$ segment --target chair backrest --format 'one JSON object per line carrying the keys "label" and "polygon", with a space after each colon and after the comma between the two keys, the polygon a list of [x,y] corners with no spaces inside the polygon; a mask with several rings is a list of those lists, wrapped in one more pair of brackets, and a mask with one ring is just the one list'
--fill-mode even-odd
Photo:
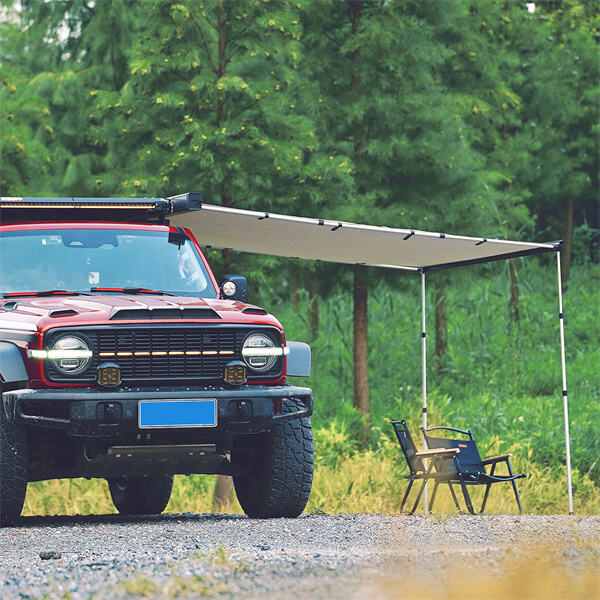
{"label": "chair backrest", "polygon": [[397,438],[412,475],[420,471],[424,471],[424,466],[422,460],[416,456],[417,450],[416,446],[407,426],[406,421],[402,420],[398,421],[391,420],[390,422],[394,429]]}
{"label": "chair backrest", "polygon": [[[481,457],[474,440],[449,439],[432,437],[425,432],[425,437],[428,448],[459,448],[460,452],[456,456],[460,470],[464,474],[485,472]],[[451,472],[456,471],[456,465],[453,460],[446,459],[443,467]]]}

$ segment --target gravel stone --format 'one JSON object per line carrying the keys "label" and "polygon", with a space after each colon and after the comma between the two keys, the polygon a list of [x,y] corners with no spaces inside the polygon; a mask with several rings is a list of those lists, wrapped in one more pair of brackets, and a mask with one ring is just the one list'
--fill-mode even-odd
{"label": "gravel stone", "polygon": [[50,551],[43,551],[39,553],[39,557],[43,560],[58,560],[62,558],[62,554],[61,553],[57,551],[52,550]]}
{"label": "gravel stone", "polygon": [[[0,529],[0,599],[37,598],[61,599],[68,595],[73,600],[134,598],[135,586],[145,582],[154,589],[147,597],[163,598],[170,594],[185,599],[205,595],[223,598],[272,598],[283,600],[309,597],[348,600],[370,597],[361,582],[389,577],[417,577],[435,572],[442,578],[456,564],[473,565],[490,573],[501,573],[505,560],[518,555],[527,544],[560,548],[561,560],[574,570],[600,568],[600,516],[531,516],[500,515],[435,517],[367,514],[303,515],[296,519],[250,519],[241,515],[172,514],[146,517],[127,517],[116,515],[64,517],[25,517],[14,527]],[[60,558],[49,567],[38,548],[47,547]]]}

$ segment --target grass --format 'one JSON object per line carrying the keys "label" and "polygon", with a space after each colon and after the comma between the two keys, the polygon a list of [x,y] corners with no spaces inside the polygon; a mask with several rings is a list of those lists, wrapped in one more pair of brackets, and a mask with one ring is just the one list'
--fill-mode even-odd
{"label": "grass", "polygon": [[245,571],[243,563],[231,560],[227,551],[221,544],[212,553],[208,554],[195,556],[195,560],[199,560],[209,566],[211,573],[209,577],[195,574],[189,575],[181,575],[174,570],[167,577],[160,580],[151,579],[140,572],[131,577],[120,582],[117,587],[124,591],[129,597],[172,599],[182,598],[213,597],[223,594],[227,589],[226,584],[219,580],[219,576],[226,577]]}
{"label": "grass", "polygon": [[[379,450],[368,450],[339,456],[333,465],[317,460],[313,489],[307,509],[308,513],[398,513],[406,484],[402,476],[406,471],[399,449],[395,444],[386,441]],[[57,480],[32,484],[28,488],[24,514],[50,515],[55,514],[115,513],[106,484],[103,480]],[[528,479],[519,480],[518,485],[525,513],[542,514],[566,513],[568,508],[566,498],[566,477],[564,467],[548,467],[515,455],[513,465],[515,469],[528,471]],[[177,513],[185,512],[204,513],[212,512],[212,489],[215,477],[198,475],[189,477],[176,476],[174,492],[166,511]],[[576,514],[600,514],[600,495],[597,487],[587,475],[574,470],[574,508]],[[513,513],[517,510],[511,486],[507,484],[496,484],[492,488],[486,509],[486,513]],[[439,489],[435,507],[436,513],[452,514],[456,510],[445,485]],[[478,488],[469,488],[475,507],[479,506],[483,490]],[[227,513],[243,513],[235,499],[232,505],[222,510]]]}
{"label": "grass", "polygon": [[139,573],[134,577],[124,580],[116,586],[121,589],[130,597],[171,599],[182,598],[213,597],[224,592],[226,588],[223,584],[212,581],[203,576],[195,575],[181,576],[174,573],[170,575],[168,579],[159,583]]}
{"label": "grass", "polygon": [[[508,309],[509,281],[506,266],[494,265],[480,269],[477,279],[469,279],[469,270],[457,270],[457,284],[447,284],[449,347],[445,362],[436,362],[429,343],[429,423],[472,429],[483,455],[511,452],[514,469],[530,473],[529,479],[518,481],[526,513],[567,513],[564,439],[555,273],[551,265],[542,268],[531,260],[520,267],[520,322],[511,322]],[[313,351],[313,377],[299,382],[315,389],[316,478],[308,510],[327,512],[397,512],[403,491],[406,468],[387,418],[405,418],[416,437],[420,426],[421,389],[419,291],[417,278],[405,274],[397,278],[402,287],[394,289],[383,283],[370,292],[369,353],[371,396],[371,433],[368,445],[358,442],[362,419],[352,405],[352,302],[348,291],[335,293],[320,303],[320,325],[316,339],[308,340],[310,300],[304,296],[296,310],[287,299],[272,300],[264,306],[280,317],[289,338],[310,341]],[[600,378],[600,265],[573,268],[564,300],[575,513],[600,514]],[[114,512],[105,482],[75,480],[30,483],[25,508],[26,514],[65,514]],[[213,478],[209,476],[177,477],[168,512],[212,512]],[[494,485],[488,512],[514,511],[510,486]],[[439,512],[456,510],[443,488],[435,505]],[[236,500],[226,512],[242,512]],[[433,315],[432,296],[428,296],[428,314]],[[427,324],[432,331],[433,318]]]}

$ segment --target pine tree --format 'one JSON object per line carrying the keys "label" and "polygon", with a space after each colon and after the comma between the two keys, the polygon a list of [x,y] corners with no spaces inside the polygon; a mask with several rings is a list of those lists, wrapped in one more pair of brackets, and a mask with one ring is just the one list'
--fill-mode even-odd
{"label": "pine tree", "polygon": [[139,5],[121,0],[109,0],[95,4],[79,0],[58,1],[49,3],[38,0],[11,6],[11,22],[2,27],[4,56],[2,68],[11,69],[15,75],[12,94],[25,113],[30,106],[37,109],[19,122],[27,122],[33,139],[46,150],[45,161],[32,171],[44,176],[27,182],[29,194],[97,195],[102,193],[103,148],[90,138],[90,109],[98,90],[116,91],[123,85],[129,50],[136,27],[136,17],[140,11]]}
{"label": "pine tree", "polygon": [[[309,46],[314,95],[323,98],[323,109],[319,111],[320,128],[332,148],[350,154],[357,193],[350,201],[346,198],[331,198],[326,210],[337,218],[375,224],[399,226],[406,225],[428,229],[444,226],[444,230],[473,229],[482,222],[490,223],[489,209],[481,205],[483,159],[470,147],[460,100],[450,93],[438,76],[453,52],[436,39],[437,20],[445,10],[451,12],[461,9],[450,2],[445,5],[413,2],[387,3],[348,0],[344,3],[313,2],[304,7],[305,39]],[[369,413],[368,370],[366,274],[359,268],[353,271],[354,303],[355,405],[367,418]],[[452,210],[443,210],[452,202]]]}

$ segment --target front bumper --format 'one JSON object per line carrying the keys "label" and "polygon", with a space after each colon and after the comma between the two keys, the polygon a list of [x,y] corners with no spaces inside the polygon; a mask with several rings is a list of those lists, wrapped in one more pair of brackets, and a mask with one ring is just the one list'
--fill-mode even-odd
{"label": "front bumper", "polygon": [[[273,386],[245,385],[238,388],[202,387],[194,388],[188,387],[134,388],[105,391],[94,389],[21,389],[2,393],[2,407],[9,418],[34,426],[65,431],[70,437],[103,438],[117,438],[146,432],[138,428],[138,401],[143,400],[172,400],[213,398],[217,401],[218,426],[204,429],[205,435],[241,434],[258,433],[270,430],[274,422],[284,422],[312,415],[313,407],[312,390],[291,385]],[[279,400],[295,399],[302,407],[291,413],[278,414],[277,408]]]}

